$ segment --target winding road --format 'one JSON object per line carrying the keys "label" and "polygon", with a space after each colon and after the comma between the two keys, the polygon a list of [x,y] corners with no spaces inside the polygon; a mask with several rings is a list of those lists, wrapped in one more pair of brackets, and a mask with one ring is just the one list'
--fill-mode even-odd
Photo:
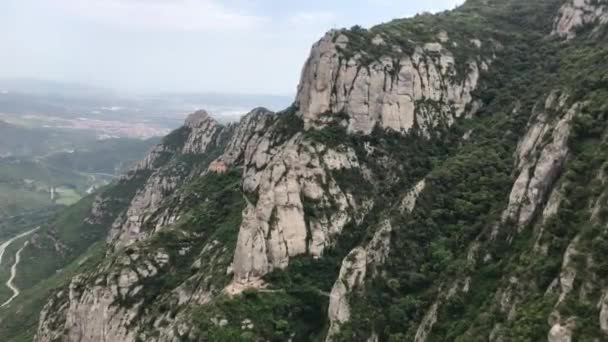
{"label": "winding road", "polygon": [[[9,279],[6,283],[6,285],[13,293],[12,297],[2,304],[0,307],[4,307],[14,300],[20,293],[17,287],[12,283],[16,275],[18,265],[20,261],[20,255],[24,248],[27,246],[28,242],[26,241],[23,246],[17,251],[15,261],[11,268],[11,275]],[[2,263],[2,259],[6,250],[14,241],[29,235],[36,231],[41,227],[38,227],[20,234],[8,240],[0,245],[0,264]]]}

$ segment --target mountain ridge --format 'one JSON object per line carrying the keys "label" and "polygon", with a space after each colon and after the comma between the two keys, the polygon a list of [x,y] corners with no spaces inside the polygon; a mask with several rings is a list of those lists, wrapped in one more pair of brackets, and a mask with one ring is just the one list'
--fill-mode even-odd
{"label": "mountain ridge", "polygon": [[606,250],[605,179],[606,96],[605,2],[589,0],[498,1],[470,0],[454,11],[395,21],[372,28],[331,31],[314,46],[304,69],[294,105],[278,114],[258,107],[236,124],[220,125],[201,110],[192,115],[119,182],[93,200],[89,222],[104,222],[108,236],[104,255],[56,291],[42,310],[35,341],[325,340],[330,341],[539,340],[560,341],[605,339],[608,333],[605,266],[601,260]]}

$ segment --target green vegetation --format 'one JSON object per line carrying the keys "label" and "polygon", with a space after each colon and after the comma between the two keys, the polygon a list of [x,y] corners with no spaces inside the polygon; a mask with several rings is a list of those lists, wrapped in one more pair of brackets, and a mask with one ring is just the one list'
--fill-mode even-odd
{"label": "green vegetation", "polygon": [[38,210],[58,204],[67,206],[73,204],[92,191],[107,184],[120,172],[133,165],[134,161],[142,159],[146,152],[156,140],[141,141],[130,139],[112,139],[98,142],[85,144],[73,152],[59,152],[40,157],[16,157],[0,158],[0,217],[14,215],[26,211]]}
{"label": "green vegetation", "polygon": [[[128,179],[120,180],[117,184],[102,190],[99,196],[104,199],[102,207],[104,212],[94,220],[87,220],[90,218],[95,195],[88,196],[72,206],[60,211],[55,215],[49,210],[35,215],[29,214],[11,220],[19,220],[23,231],[41,224],[41,229],[36,233],[29,246],[23,250],[15,283],[22,293],[17,299],[6,308],[0,309],[0,318],[3,323],[0,327],[0,335],[4,341],[30,341],[37,327],[38,314],[56,288],[64,285],[75,274],[93,267],[101,261],[105,251],[104,240],[113,221],[128,205],[149,174],[137,172]],[[16,241],[7,252],[7,262],[12,263],[15,251],[22,245],[23,241]],[[2,290],[0,299],[4,300],[10,293]],[[6,267],[0,275],[0,280],[6,278]],[[5,224],[10,225],[10,221]]]}
{"label": "green vegetation", "polygon": [[[187,319],[193,324],[193,337],[213,341],[322,341],[327,331],[329,295],[345,257],[353,248],[367,244],[384,220],[392,224],[390,252],[374,277],[368,274],[364,284],[348,295],[351,322],[343,326],[336,341],[365,341],[373,331],[381,341],[412,341],[424,316],[437,303],[437,318],[428,341],[485,341],[496,331],[507,341],[536,341],[546,339],[551,313],[557,309],[563,317],[575,321],[575,337],[585,342],[605,339],[598,322],[598,304],[608,284],[608,178],[608,63],[607,30],[581,30],[577,39],[566,43],[549,35],[561,0],[471,0],[455,11],[394,21],[366,30],[358,27],[345,31],[350,43],[339,52],[347,59],[360,52],[365,63],[410,52],[422,43],[437,41],[441,30],[448,33],[456,60],[492,59],[491,68],[483,73],[473,97],[484,103],[473,118],[458,118],[452,127],[441,124],[424,133],[417,126],[405,135],[376,128],[370,135],[348,134],[344,126],[345,114],[331,114],[328,127],[304,131],[303,121],[292,106],[268,122],[274,144],[282,144],[296,136],[307,143],[341,151],[352,150],[362,168],[330,171],[329,176],[360,207],[351,220],[320,259],[307,254],[291,258],[286,269],[276,269],[262,278],[267,287],[230,297],[220,292],[231,281],[229,270],[246,200],[257,203],[257,195],[241,193],[241,169],[234,169],[224,173],[205,173],[210,162],[220,155],[226,141],[221,141],[204,155],[184,155],[179,153],[190,132],[188,128],[178,129],[163,140],[166,149],[153,167],[175,178],[177,186],[141,229],[154,234],[150,238],[118,251],[101,261],[107,229],[151,175],[151,170],[137,172],[102,191],[106,216],[87,221],[95,197],[88,196],[62,212],[40,231],[34,247],[24,250],[24,267],[16,281],[25,293],[11,307],[19,307],[18,315],[10,316],[0,310],[0,337],[21,340],[31,336],[35,318],[23,318],[37,310],[52,287],[64,285],[82,254],[91,256],[82,266],[87,274],[106,272],[93,268],[101,262],[110,265],[126,255],[152,261],[159,251],[169,256],[169,262],[162,266],[155,262],[159,272],[143,281],[143,288],[135,296],[118,298],[117,304],[130,307],[142,300],[137,323],[146,333],[156,331],[152,318]],[[519,170],[515,170],[517,147],[533,115],[545,110],[550,122],[561,114],[545,107],[545,100],[552,91],[570,95],[563,103],[565,109],[580,102],[568,143],[569,155],[553,187],[563,198],[557,214],[520,227],[501,218]],[[570,245],[575,250],[568,265],[576,270],[571,293],[557,305],[564,254]],[[306,219],[321,218],[337,209],[336,203],[319,203],[302,197]],[[400,201],[423,178],[426,184],[412,213],[402,210]],[[177,290],[214,295],[206,305],[177,302]],[[66,204],[76,199],[79,187],[61,184],[58,201]],[[159,230],[156,226],[160,215],[178,219]],[[374,46],[371,41],[379,34],[388,45]],[[0,281],[5,278],[10,256],[0,269]],[[5,173],[17,178],[20,172],[7,165]],[[25,321],[26,332],[18,328],[18,320]],[[418,105],[433,107],[433,101],[421,101]],[[540,143],[550,143],[551,135],[544,135]],[[480,48],[470,39],[480,39]],[[391,47],[398,44],[402,53]]]}
{"label": "green vegetation", "polygon": [[112,175],[125,172],[138,161],[142,159],[149,150],[156,144],[160,142],[160,139],[156,138],[145,140],[121,138],[97,141],[79,146],[72,153],[60,152],[51,154],[44,158],[45,163],[57,169],[72,170],[80,173],[91,174],[104,174]]}
{"label": "green vegetation", "polygon": [[100,242],[90,247],[77,259],[71,262],[58,272],[55,273],[48,278],[31,287],[24,289],[18,297],[13,301],[9,307],[0,309],[0,319],[3,323],[0,326],[0,335],[3,341],[10,342],[28,342],[32,341],[38,326],[38,320],[41,309],[48,301],[50,296],[54,294],[57,288],[62,287],[75,275],[93,269],[98,266],[103,259],[105,252],[105,248],[104,244]]}
{"label": "green vegetation", "polygon": [[[201,340],[233,342],[231,341],[250,341],[254,340],[283,341],[290,339],[297,341],[322,341],[323,337],[318,334],[326,320],[324,314],[320,314],[328,301],[323,295],[313,291],[294,294],[277,291],[262,292],[254,291],[245,291],[241,296],[234,298],[219,297],[212,305],[195,309],[192,315],[201,333]],[[216,322],[224,320],[225,325],[221,326]]]}
{"label": "green vegetation", "polygon": [[[171,270],[154,281],[158,284],[162,283],[165,290],[174,288],[180,284],[188,277],[192,275],[191,262],[206,246],[217,245],[212,252],[220,249],[225,252],[234,250],[245,202],[240,190],[240,175],[238,171],[233,170],[224,174],[210,173],[203,177],[196,179],[191,183],[184,185],[179,209],[183,214],[182,219],[176,223],[175,227],[163,231],[156,235],[149,243],[150,248],[163,250],[168,253],[172,262]],[[231,261],[231,255],[223,256],[225,264],[219,265],[209,264],[207,271],[213,273],[212,282],[218,288],[223,287],[229,279],[225,271]],[[152,288],[152,295],[158,295],[163,293],[163,288]],[[207,265],[208,261],[203,259],[203,264]]]}
{"label": "green vegetation", "polygon": [[76,147],[95,142],[97,136],[91,132],[61,129],[55,129],[29,128],[15,124],[10,124],[4,121],[0,120],[0,156],[11,156],[24,157],[41,156],[60,151],[72,149]]}

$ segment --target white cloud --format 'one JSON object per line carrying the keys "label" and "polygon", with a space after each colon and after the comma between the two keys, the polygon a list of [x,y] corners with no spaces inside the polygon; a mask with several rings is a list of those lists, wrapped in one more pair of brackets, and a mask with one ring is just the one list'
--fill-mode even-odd
{"label": "white cloud", "polygon": [[206,31],[219,30],[235,30],[250,29],[258,26],[267,19],[265,18],[238,12],[224,6],[216,0],[57,0],[56,4],[71,15],[77,16],[115,26],[149,29]]}

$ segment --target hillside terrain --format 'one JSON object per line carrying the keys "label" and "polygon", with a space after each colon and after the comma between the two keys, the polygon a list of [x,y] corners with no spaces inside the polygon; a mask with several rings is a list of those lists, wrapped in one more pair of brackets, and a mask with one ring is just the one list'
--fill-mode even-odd
{"label": "hillside terrain", "polygon": [[48,141],[41,141],[48,153],[38,154],[39,152],[31,151],[26,154],[0,158],[0,219],[10,216],[40,210],[57,205],[70,205],[99,188],[108,184],[116,177],[128,169],[144,156],[147,152],[159,139],[140,140],[134,139],[117,139],[81,141],[65,138],[71,149],[67,150],[61,148],[48,146]]}
{"label": "hillside terrain", "polygon": [[304,67],[294,104],[279,113],[257,107],[235,124],[221,124],[203,110],[195,112],[114,183],[58,213],[33,234],[11,248],[22,248],[19,273],[14,282],[23,292],[0,311],[0,341],[400,341],[602,341],[608,339],[608,72],[608,0],[469,0],[455,10],[391,21],[368,29],[357,27],[330,31],[315,44]]}

